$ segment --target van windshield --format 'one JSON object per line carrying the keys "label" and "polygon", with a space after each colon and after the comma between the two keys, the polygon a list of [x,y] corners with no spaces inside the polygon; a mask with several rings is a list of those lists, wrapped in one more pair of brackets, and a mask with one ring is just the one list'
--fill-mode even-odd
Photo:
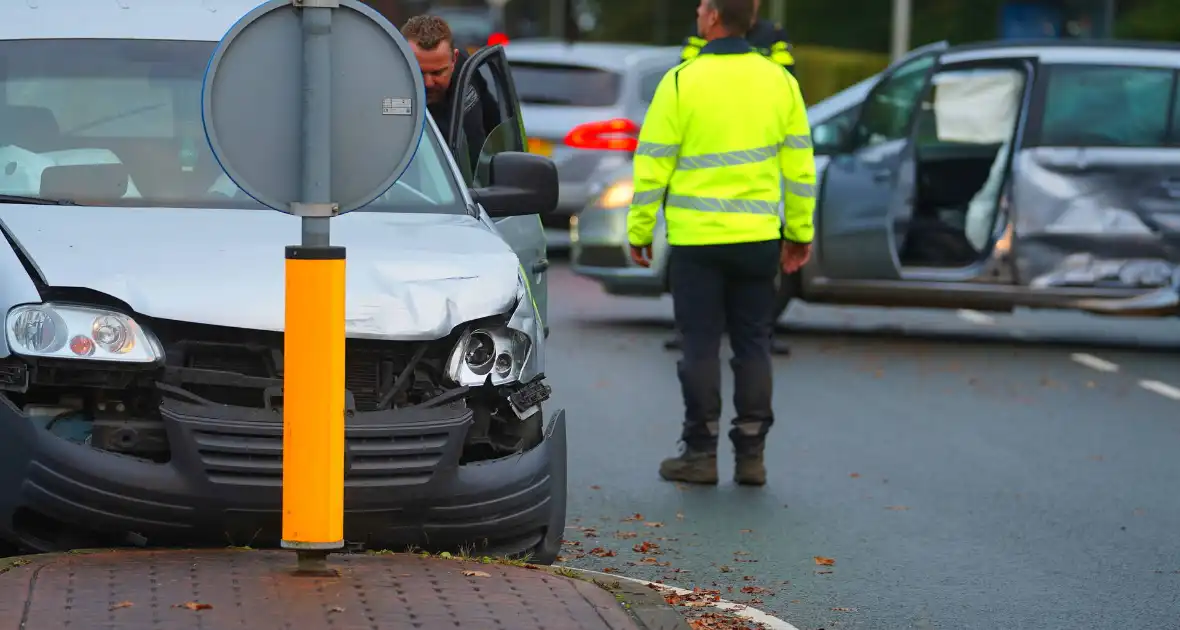
{"label": "van windshield", "polygon": [[[41,174],[49,167],[122,164],[129,176],[125,189],[120,185],[104,189],[95,177],[54,178],[54,197],[67,197],[86,204],[154,207],[264,208],[234,185],[215,160],[205,136],[201,116],[201,93],[204,72],[216,43],[182,40],[0,40],[0,194],[44,197]],[[360,211],[465,214],[466,208],[437,136],[428,126],[411,165],[391,189]]]}

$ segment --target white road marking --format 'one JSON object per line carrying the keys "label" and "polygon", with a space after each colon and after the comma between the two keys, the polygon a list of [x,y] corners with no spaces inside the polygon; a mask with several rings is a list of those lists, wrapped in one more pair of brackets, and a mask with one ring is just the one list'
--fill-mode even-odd
{"label": "white road marking", "polygon": [[1111,373],[1119,371],[1119,366],[1116,364],[1086,353],[1073,353],[1070,358],[1075,362],[1082,365],[1101,372]]}
{"label": "white road marking", "polygon": [[956,314],[961,319],[970,323],[978,325],[993,325],[995,321],[994,317],[985,313],[969,309],[959,309]]}
{"label": "white road marking", "polygon": [[1180,401],[1180,388],[1175,387],[1159,381],[1151,380],[1142,380],[1137,384],[1144,389],[1173,400]]}
{"label": "white road marking", "polygon": [[[722,599],[715,602],[711,602],[709,606],[735,615],[762,625],[768,630],[799,630],[797,627],[779,618],[746,605],[737,603]],[[606,578],[620,579],[648,586],[653,586],[663,591],[668,591],[682,596],[692,594],[691,590],[656,583],[612,573],[605,573],[583,569],[573,569],[579,572],[596,575]],[[696,610],[703,610],[703,607]]]}

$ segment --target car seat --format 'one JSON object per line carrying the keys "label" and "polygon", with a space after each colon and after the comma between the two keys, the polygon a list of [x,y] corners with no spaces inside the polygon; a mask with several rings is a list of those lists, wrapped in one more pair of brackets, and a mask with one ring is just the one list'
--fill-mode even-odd
{"label": "car seat", "polygon": [[0,146],[16,146],[37,153],[42,153],[60,148],[60,128],[52,110],[42,107],[28,106],[0,105]]}

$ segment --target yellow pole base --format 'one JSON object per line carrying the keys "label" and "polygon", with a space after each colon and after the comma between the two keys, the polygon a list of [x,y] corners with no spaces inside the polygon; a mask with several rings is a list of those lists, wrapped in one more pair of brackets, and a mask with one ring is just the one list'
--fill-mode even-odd
{"label": "yellow pole base", "polygon": [[282,547],[301,551],[338,549],[343,547],[345,416],[345,248],[292,246],[286,249],[286,307],[284,341]]}

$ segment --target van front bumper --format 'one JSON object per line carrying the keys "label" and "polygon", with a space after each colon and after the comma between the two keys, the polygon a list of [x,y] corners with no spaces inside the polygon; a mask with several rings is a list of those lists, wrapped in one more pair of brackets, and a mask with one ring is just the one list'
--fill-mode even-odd
{"label": "van front bumper", "polygon": [[[263,410],[193,404],[167,399],[159,407],[171,449],[170,462],[158,463],[104,451],[57,436],[32,421],[4,397],[0,400],[0,537],[36,552],[56,551],[74,544],[93,544],[97,535],[108,545],[126,541],[153,546],[196,545],[277,546],[281,536],[282,428],[280,414]],[[351,548],[403,550],[410,545],[429,549],[458,548],[491,555],[531,554],[536,562],[552,562],[558,552],[565,521],[566,491],[566,431],[564,410],[553,414],[544,428],[544,440],[530,451],[499,459],[460,464],[461,449],[474,416],[465,408],[436,408],[353,413],[347,420],[344,535]]]}

